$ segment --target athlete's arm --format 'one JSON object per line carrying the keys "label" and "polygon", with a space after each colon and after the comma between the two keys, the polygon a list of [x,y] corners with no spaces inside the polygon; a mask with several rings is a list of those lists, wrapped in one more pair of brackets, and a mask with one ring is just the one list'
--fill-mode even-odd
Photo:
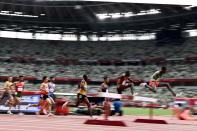
{"label": "athlete's arm", "polygon": [[133,83],[135,82],[135,80],[131,78],[128,78],[129,81]]}

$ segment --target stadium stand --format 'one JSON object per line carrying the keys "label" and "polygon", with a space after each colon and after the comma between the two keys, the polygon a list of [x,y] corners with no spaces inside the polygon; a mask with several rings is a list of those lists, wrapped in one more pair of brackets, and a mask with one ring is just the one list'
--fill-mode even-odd
{"label": "stadium stand", "polygon": [[56,58],[73,59],[95,60],[102,59],[116,59],[120,60],[125,59],[142,59],[148,57],[152,57],[175,58],[183,58],[189,56],[196,56],[197,54],[195,50],[197,48],[196,41],[197,43],[197,38],[188,38],[182,45],[178,45],[171,43],[161,46],[156,45],[156,41],[151,40],[133,41],[116,41],[112,42],[96,41],[92,42],[88,41],[89,42],[57,41],[33,40],[10,39],[6,38],[0,38],[0,44],[1,48],[0,56],[7,57],[25,57],[45,59],[58,59]]}

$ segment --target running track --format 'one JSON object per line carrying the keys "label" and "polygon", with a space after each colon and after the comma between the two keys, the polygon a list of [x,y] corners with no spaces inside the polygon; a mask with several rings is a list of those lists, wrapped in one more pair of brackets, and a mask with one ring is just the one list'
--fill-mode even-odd
{"label": "running track", "polygon": [[[121,120],[125,122],[127,126],[127,127],[104,126],[93,125],[90,125],[82,124],[90,117],[86,116],[53,116],[49,117],[45,116],[27,115],[7,115],[1,114],[0,117],[0,131],[117,131],[169,131],[196,131],[197,129],[197,121],[185,121],[177,120],[176,118],[168,116],[164,117],[156,117],[157,119],[161,119],[166,120],[169,124],[164,125],[162,124],[152,124],[136,123],[132,122],[137,118],[147,118],[147,116],[133,116],[113,117],[109,118],[112,120]],[[96,118],[99,119],[103,119],[100,116]]]}

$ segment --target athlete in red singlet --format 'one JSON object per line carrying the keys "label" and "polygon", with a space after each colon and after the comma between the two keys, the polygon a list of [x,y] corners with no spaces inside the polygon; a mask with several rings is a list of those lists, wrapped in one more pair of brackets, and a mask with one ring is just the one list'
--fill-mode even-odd
{"label": "athlete in red singlet", "polygon": [[43,79],[43,81],[41,85],[40,86],[41,98],[40,96],[41,101],[45,104],[42,106],[44,112],[46,110],[48,115],[51,116],[49,115],[53,115],[51,112],[52,106],[52,102],[50,98],[49,97],[49,78],[46,76],[44,76]]}
{"label": "athlete in red singlet", "polygon": [[120,77],[119,78],[117,81],[117,90],[118,94],[122,94],[122,93],[125,89],[130,88],[131,89],[131,93],[133,96],[134,92],[133,90],[134,84],[134,79],[133,81],[130,77],[129,79],[130,75],[130,72],[128,71],[126,71],[125,74]]}
{"label": "athlete in red singlet", "polygon": [[22,94],[22,93],[24,90],[25,84],[24,80],[24,76],[20,75],[18,79],[20,79],[18,81],[14,83],[15,91],[15,99],[14,99],[15,101],[14,105],[17,106],[18,104],[18,108],[20,111],[20,105]]}
{"label": "athlete in red singlet", "polygon": [[51,113],[52,106],[52,102],[53,103],[51,99],[49,97],[49,85],[48,87],[49,83],[49,78],[46,76],[44,76],[42,80],[42,82],[40,86],[40,92],[41,96],[40,94],[40,99],[38,104],[30,104],[25,108],[33,107],[37,107],[39,106],[40,108],[40,112],[39,110],[38,114],[42,114],[47,115],[48,113],[48,116],[54,115]]}

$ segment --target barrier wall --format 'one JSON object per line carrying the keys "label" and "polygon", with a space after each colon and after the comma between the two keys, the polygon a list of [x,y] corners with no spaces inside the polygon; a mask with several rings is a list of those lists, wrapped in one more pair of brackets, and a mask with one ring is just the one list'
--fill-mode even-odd
{"label": "barrier wall", "polygon": [[[12,112],[17,113],[21,112],[26,113],[35,113],[39,111],[39,107],[32,107],[26,108],[28,104],[38,104],[40,97],[40,93],[38,92],[32,92],[26,91],[25,93],[24,91],[21,99],[21,103],[20,106],[17,106],[12,108]],[[7,112],[8,108],[9,107],[4,105],[5,99],[4,101],[0,103],[0,112]]]}
{"label": "barrier wall", "polygon": [[[13,107],[12,110],[13,113],[19,113],[34,114],[40,110],[39,107],[31,107],[27,108],[28,104],[38,104],[40,99],[40,92],[38,91],[24,91],[21,99],[21,102],[20,106]],[[56,106],[54,110],[55,112],[55,114],[63,115],[67,115],[69,112],[68,108],[62,109],[62,107],[63,103],[67,100],[63,99],[63,95],[56,94],[58,98],[56,100]],[[0,104],[0,113],[6,113],[8,109],[8,106],[5,105],[5,101],[8,99],[5,98]],[[69,93],[68,95],[70,95]],[[64,96],[66,96],[65,94]]]}
{"label": "barrier wall", "polygon": [[[162,82],[168,82],[175,85],[193,85],[197,84],[197,78],[178,78],[180,79],[172,78],[168,78],[166,79],[161,79]],[[81,78],[70,78],[58,77],[56,78],[55,79],[55,83],[58,84],[79,84],[79,83],[81,80]],[[24,79],[28,81],[30,83],[41,83],[41,80],[36,78],[37,77],[31,77],[27,76],[29,77],[24,77]],[[89,84],[93,84],[97,85],[102,83],[102,81],[95,80],[89,79]],[[8,76],[0,76],[0,81],[4,82],[5,81],[7,80]],[[140,79],[136,79],[135,85],[139,85],[142,82],[144,82],[144,80]],[[110,83],[112,84],[116,84],[117,79],[110,79]],[[17,79],[17,77],[14,77],[14,81],[18,80]]]}

